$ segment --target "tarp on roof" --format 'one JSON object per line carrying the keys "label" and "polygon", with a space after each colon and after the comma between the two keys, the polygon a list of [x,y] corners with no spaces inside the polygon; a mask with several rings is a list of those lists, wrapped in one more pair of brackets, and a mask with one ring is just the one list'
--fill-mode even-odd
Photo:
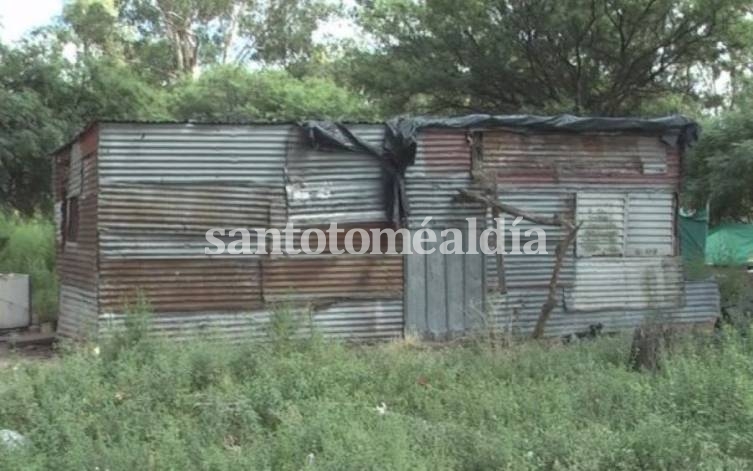
{"label": "tarp on roof", "polygon": [[706,244],[706,263],[719,266],[745,266],[749,261],[753,261],[753,224],[729,223],[717,226],[711,229]]}
{"label": "tarp on roof", "polygon": [[387,153],[389,160],[395,160],[399,167],[406,167],[414,161],[418,135],[421,130],[429,128],[483,129],[506,128],[534,132],[561,132],[584,133],[594,132],[619,133],[645,133],[661,135],[668,145],[684,148],[698,140],[699,125],[691,119],[678,115],[652,119],[595,117],[579,117],[565,114],[556,116],[471,114],[453,117],[407,116],[396,117],[385,122],[387,131],[382,149],[375,149],[363,143],[342,124],[329,121],[305,121],[301,125],[307,132],[313,144],[321,146],[335,146],[356,151],[367,149],[376,155],[383,156]]}
{"label": "tarp on roof", "polygon": [[404,116],[391,119],[385,122],[385,140],[380,148],[370,145],[349,130],[344,124],[330,121],[306,121],[300,124],[313,147],[320,148],[340,148],[356,152],[368,152],[382,162],[387,172],[388,214],[395,223],[407,216],[407,200],[404,194],[403,176],[407,168],[415,162],[419,132],[428,128],[485,129],[506,128],[523,132],[560,132],[583,133],[595,132],[612,133],[642,133],[660,135],[667,144],[678,148],[682,151],[698,139],[699,127],[694,121],[679,115],[652,119],[626,118],[580,117],[565,114],[557,116],[472,114],[454,117]]}

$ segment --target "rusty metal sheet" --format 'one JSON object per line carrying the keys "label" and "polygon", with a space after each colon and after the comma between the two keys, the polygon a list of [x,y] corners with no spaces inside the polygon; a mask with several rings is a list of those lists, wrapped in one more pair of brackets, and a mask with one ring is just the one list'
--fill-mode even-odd
{"label": "rusty metal sheet", "polygon": [[409,167],[406,174],[408,180],[415,178],[436,178],[440,179],[455,178],[469,178],[471,167],[471,147],[468,134],[465,130],[439,129],[428,129],[420,132],[417,145],[415,164]]}
{"label": "rusty metal sheet", "polygon": [[259,262],[253,259],[235,260],[110,260],[101,262],[99,295],[102,312],[114,312],[123,311],[125,305],[133,305],[139,294],[144,295],[155,313],[172,312],[219,311],[231,311],[253,309],[261,306],[261,276]]}
{"label": "rusty metal sheet", "polygon": [[59,314],[57,330],[57,334],[64,337],[78,339],[82,339],[92,334],[96,334],[97,325],[98,307],[97,293],[95,289],[85,289],[72,285],[66,284],[65,281],[59,285]]}
{"label": "rusty metal sheet", "polygon": [[488,172],[492,172],[500,183],[589,182],[615,182],[640,184],[679,183],[679,153],[663,142],[659,136],[578,134],[542,133],[520,133],[505,131],[486,131],[483,138],[483,162]]}
{"label": "rusty metal sheet", "polygon": [[265,302],[319,300],[322,299],[393,299],[402,297],[403,287],[403,256],[355,255],[344,254],[330,257],[301,256],[274,258],[262,261],[263,283],[263,293]]}
{"label": "rusty metal sheet", "polygon": [[[93,127],[79,137],[78,141],[54,157],[55,169],[53,173],[54,189],[54,206],[56,210],[56,250],[57,254],[56,271],[60,281],[58,322],[60,335],[82,339],[96,328],[98,278],[97,264],[98,258],[98,157],[96,153],[97,128]],[[76,196],[78,200],[79,222],[76,241],[64,240],[64,231],[62,209],[70,196]]]}
{"label": "rusty metal sheet", "polygon": [[176,234],[193,232],[203,234],[210,228],[263,228],[279,224],[285,219],[285,199],[281,185],[259,184],[251,186],[152,183],[148,184],[112,184],[103,188],[100,197],[100,227],[103,231],[114,232],[165,233]]}

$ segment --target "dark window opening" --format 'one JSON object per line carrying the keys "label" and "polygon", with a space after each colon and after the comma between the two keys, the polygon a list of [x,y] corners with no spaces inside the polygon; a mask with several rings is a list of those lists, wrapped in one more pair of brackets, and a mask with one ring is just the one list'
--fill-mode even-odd
{"label": "dark window opening", "polygon": [[67,220],[66,241],[73,242],[77,242],[79,229],[79,202],[77,197],[70,197],[67,202]]}

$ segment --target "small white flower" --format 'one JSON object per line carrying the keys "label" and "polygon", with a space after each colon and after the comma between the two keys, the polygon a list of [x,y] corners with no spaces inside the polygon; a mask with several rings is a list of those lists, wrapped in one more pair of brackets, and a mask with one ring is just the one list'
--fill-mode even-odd
{"label": "small white flower", "polygon": [[99,346],[95,346],[92,350],[92,354],[95,356],[99,356],[100,354],[100,348]]}
{"label": "small white flower", "polygon": [[314,453],[309,453],[307,456],[307,465],[309,466],[313,466],[315,462],[315,457]]}
{"label": "small white flower", "polygon": [[376,407],[376,410],[379,415],[385,415],[387,412],[387,407],[385,403],[383,402]]}
{"label": "small white flower", "polygon": [[534,455],[533,451],[528,451],[526,454],[526,458],[531,459],[535,456]]}

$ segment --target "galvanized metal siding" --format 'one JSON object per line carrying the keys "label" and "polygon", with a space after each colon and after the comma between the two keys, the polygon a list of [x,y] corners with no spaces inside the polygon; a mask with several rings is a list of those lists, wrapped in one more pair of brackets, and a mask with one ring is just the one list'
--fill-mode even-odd
{"label": "galvanized metal siding", "polygon": [[[564,236],[562,228],[553,226],[541,226],[525,220],[514,226],[515,217],[504,215],[506,236],[505,249],[508,253],[504,256],[506,285],[508,289],[539,287],[548,286],[554,266],[556,247]],[[570,189],[556,186],[533,187],[524,187],[520,188],[502,187],[498,193],[498,200],[502,203],[508,204],[530,213],[545,217],[560,215],[567,218],[574,218],[575,192]],[[512,254],[512,235],[510,230],[517,230],[520,235],[520,250],[524,249],[527,242],[539,239],[534,231],[527,237],[526,232],[536,229],[542,230],[546,237],[546,254]],[[571,247],[562,266],[559,281],[559,285],[571,285],[574,281],[575,264],[574,257],[574,249]],[[487,256],[487,288],[497,291],[498,287],[497,262],[495,256]]]}
{"label": "galvanized metal siding", "polygon": [[[602,324],[604,332],[613,332],[632,329],[649,320],[653,320],[675,324],[712,324],[718,316],[720,310],[718,285],[712,281],[685,282],[684,289],[685,304],[659,310],[651,309],[627,309],[623,307],[607,310],[588,312],[570,312],[565,310],[561,301],[555,308],[545,330],[545,335],[550,337],[588,331],[590,325]],[[536,323],[547,295],[547,290],[541,289],[514,291],[505,296],[495,296],[490,299],[491,311],[495,322],[494,326],[498,331],[527,336],[531,334]]]}
{"label": "galvanized metal siding", "polygon": [[629,198],[627,222],[627,246],[626,251],[628,256],[668,256],[675,255],[676,241],[675,227],[676,219],[675,194],[670,192],[662,193],[630,193]]}
{"label": "galvanized metal siding", "polygon": [[[300,320],[299,336],[306,336],[314,332],[319,333],[328,338],[368,341],[387,340],[401,337],[403,333],[402,300],[371,300],[340,302],[320,307],[313,311],[300,307],[293,307],[291,313]],[[268,338],[268,329],[275,312],[268,310],[253,311],[193,313],[189,312],[165,314],[152,318],[150,333],[157,337],[166,337],[172,340],[186,341],[207,340],[220,340],[224,342],[242,342],[250,340]],[[121,314],[103,314],[99,319],[100,334],[106,337],[124,329],[125,316]]]}
{"label": "galvanized metal siding", "polygon": [[281,183],[283,178],[283,166],[290,134],[294,127],[287,125],[255,125],[251,126],[184,124],[105,124],[100,135],[100,175],[103,191],[113,183],[215,183],[240,182],[244,184],[255,183]]}
{"label": "galvanized metal siding", "polygon": [[471,186],[471,177],[459,178],[437,179],[417,178],[407,179],[405,183],[409,204],[408,228],[413,229],[421,228],[427,218],[431,217],[425,227],[446,228],[466,228],[468,223],[465,219],[473,217],[477,219],[480,227],[483,223],[487,210],[480,204],[469,202],[462,202],[457,200],[458,190],[467,189]]}
{"label": "galvanized metal siding", "polygon": [[672,308],[682,304],[683,284],[682,261],[679,257],[653,258],[626,258],[607,257],[601,258],[577,259],[574,288],[567,290],[566,304],[569,311],[589,311],[619,309],[661,309]]}
{"label": "galvanized metal siding", "polygon": [[629,134],[615,135],[540,133],[521,133],[494,130],[485,132],[483,138],[483,157],[485,169],[493,174],[499,182],[510,183],[578,182],[584,183],[606,181],[641,184],[674,183],[679,182],[679,159],[677,153],[664,143],[660,136],[634,135]]}
{"label": "galvanized metal siding", "polygon": [[[293,143],[287,157],[286,168],[286,190],[290,221],[299,224],[361,223],[386,221],[384,170],[378,157],[367,153],[358,153],[342,150],[324,150],[312,148],[305,140],[301,132]],[[381,148],[384,137],[384,125],[354,125],[349,127],[350,131],[376,148]]]}
{"label": "galvanized metal siding", "polygon": [[[288,221],[294,221],[301,230],[306,223],[355,222],[357,226],[385,226],[383,183],[379,161],[371,155],[314,151],[304,142],[297,128],[284,125],[217,126],[191,125],[107,125],[102,134],[101,280],[102,326],[122,321],[127,301],[143,291],[155,312],[154,329],[175,334],[179,322],[195,335],[205,325],[229,337],[247,331],[248,322],[269,318],[264,309],[270,303],[294,303],[294,310],[310,304],[319,309],[314,317],[326,335],[375,338],[396,336],[402,331],[402,257],[372,257],[320,255],[315,257],[233,256],[205,256],[205,231],[210,228],[281,228]],[[383,126],[356,126],[351,130],[377,145],[381,145]],[[299,198],[305,191],[319,200]],[[256,238],[252,232],[252,247]]]}
{"label": "galvanized metal siding", "polygon": [[467,132],[463,130],[439,130],[429,129],[419,133],[415,164],[407,168],[405,185],[409,204],[408,228],[418,229],[428,216],[433,219],[426,225],[437,228],[466,227],[466,217],[476,217],[482,219],[485,215],[485,208],[478,204],[457,201],[457,190],[466,189],[471,185],[471,146]]}
{"label": "galvanized metal siding", "polygon": [[[435,250],[430,254],[422,254],[414,253],[406,256],[405,295],[405,320],[407,332],[434,339],[441,339],[460,335],[485,323],[485,256],[481,254],[443,254],[439,252],[439,246],[448,239],[439,238],[436,243],[423,244],[427,251]],[[466,233],[463,240],[464,252],[468,250],[468,237]]]}

